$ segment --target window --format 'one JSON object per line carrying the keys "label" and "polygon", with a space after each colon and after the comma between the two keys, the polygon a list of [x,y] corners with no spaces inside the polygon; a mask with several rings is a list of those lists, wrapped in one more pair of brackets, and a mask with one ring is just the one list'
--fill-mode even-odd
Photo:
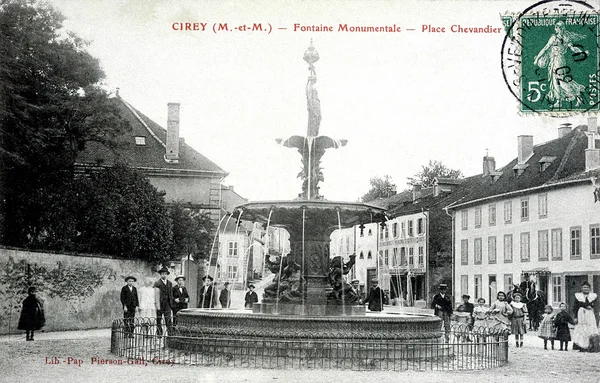
{"label": "window", "polygon": [[481,207],[477,207],[475,210],[475,228],[479,228],[481,227],[482,215],[482,211]]}
{"label": "window", "polygon": [[383,226],[384,227],[386,227],[384,223],[381,228],[380,226],[379,233],[379,239],[382,240],[384,239],[384,231]]}
{"label": "window", "polygon": [[581,259],[581,227],[570,227],[570,255],[571,259]]}
{"label": "window", "polygon": [[538,196],[538,208],[539,218],[546,218],[547,216],[547,194],[541,194],[539,195]]}
{"label": "window", "polygon": [[463,265],[467,265],[468,263],[468,241],[467,239],[463,239],[462,241],[461,239],[461,264]]}
{"label": "window", "polygon": [[474,264],[482,264],[482,239],[480,238],[475,238],[474,243]]}
{"label": "window", "polygon": [[370,228],[368,231],[368,236],[372,236],[372,231]]}
{"label": "window", "polygon": [[521,262],[529,262],[530,258],[530,232],[520,233],[520,252]]}
{"label": "window", "polygon": [[553,296],[553,305],[558,306],[562,301],[563,303],[563,289],[562,284],[563,280],[562,276],[557,275],[553,275],[555,276],[552,276]]}
{"label": "window", "polygon": [[509,291],[513,289],[513,283],[512,274],[505,274],[504,277],[504,292]]}
{"label": "window", "polygon": [[392,234],[395,239],[398,235],[398,223],[393,223],[392,228]]}
{"label": "window", "polygon": [[528,198],[522,198],[520,202],[521,210],[521,221],[527,221],[529,218],[529,203]]}
{"label": "window", "polygon": [[239,243],[230,241],[229,243],[228,241],[228,257],[237,257],[238,255],[238,244]]}
{"label": "window", "polygon": [[414,266],[414,248],[411,247],[408,249],[409,253],[409,266]]}
{"label": "window", "polygon": [[465,210],[461,211],[461,226],[462,230],[468,230],[468,210]]}
{"label": "window", "polygon": [[371,251],[368,251],[367,259],[372,259],[372,255]]}
{"label": "window", "polygon": [[551,249],[552,259],[555,260],[562,260],[562,229],[552,229],[551,234]]}
{"label": "window", "polygon": [[401,237],[404,238],[406,236],[405,231],[405,222],[401,222]]}
{"label": "window", "polygon": [[387,266],[389,266],[389,251],[387,248],[384,252],[384,264]]}
{"label": "window", "polygon": [[548,259],[549,251],[548,230],[542,230],[538,231],[538,259],[541,261],[547,261]]}
{"label": "window", "polygon": [[405,247],[401,247],[400,250],[400,262],[402,266],[406,266],[407,262],[406,255],[406,249]]}
{"label": "window", "polygon": [[425,265],[424,264],[424,248],[423,246],[419,246],[418,249],[418,264],[421,266]]}
{"label": "window", "polygon": [[364,259],[364,253],[365,252],[361,251],[359,257],[359,259]]}
{"label": "window", "polygon": [[508,263],[512,262],[513,252],[513,241],[512,234],[506,234],[508,235],[504,235],[504,263]]}
{"label": "window", "polygon": [[468,293],[468,275],[461,275],[461,295],[469,294]]}
{"label": "window", "polygon": [[475,300],[476,300],[481,297],[482,297],[482,276],[480,275],[475,275],[474,278],[474,290]]}
{"label": "window", "polygon": [[227,272],[227,279],[237,279],[238,275],[238,266],[232,265],[228,265]]}
{"label": "window", "polygon": [[419,218],[417,221],[417,234],[420,235],[424,234],[424,220],[423,218]]}
{"label": "window", "polygon": [[135,141],[136,145],[140,146],[144,146],[146,145],[146,141],[144,136],[135,136]]}
{"label": "window", "polygon": [[508,224],[512,222],[512,201],[506,201],[504,204],[504,220],[505,224]]}
{"label": "window", "polygon": [[408,223],[408,236],[412,236],[414,235],[413,226],[413,220],[409,220]]}
{"label": "window", "polygon": [[493,227],[496,223],[496,205],[494,204],[490,205],[489,204],[488,211],[489,225]]}
{"label": "window", "polygon": [[596,224],[592,225],[590,225],[590,257],[593,258],[600,258],[600,225]]}
{"label": "window", "polygon": [[393,248],[392,263],[392,265],[393,267],[398,266],[398,261],[397,257],[398,253],[398,248]]}
{"label": "window", "polygon": [[492,236],[488,237],[488,263],[491,264],[495,264],[496,262],[497,257],[496,242],[496,238],[495,236]]}
{"label": "window", "polygon": [[384,235],[386,240],[389,239],[389,227],[386,223],[384,230]]}

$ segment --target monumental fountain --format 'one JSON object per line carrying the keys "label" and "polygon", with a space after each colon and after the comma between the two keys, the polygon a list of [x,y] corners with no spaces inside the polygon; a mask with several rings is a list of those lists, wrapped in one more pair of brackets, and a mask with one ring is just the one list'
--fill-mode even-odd
{"label": "monumental fountain", "polygon": [[[308,120],[306,137],[296,136],[275,140],[285,147],[297,149],[302,159],[302,191],[295,200],[252,202],[237,207],[230,219],[258,222],[268,227],[285,228],[289,233],[290,253],[286,255],[267,255],[266,266],[275,274],[272,283],[264,288],[265,293],[260,303],[255,303],[252,310],[188,309],[178,312],[178,325],[184,327],[189,335],[224,338],[223,347],[232,347],[232,336],[238,341],[278,339],[351,339],[402,339],[434,342],[440,340],[440,319],[430,314],[413,315],[406,313],[366,312],[346,280],[346,276],[354,264],[354,257],[344,261],[341,257],[330,258],[330,235],[334,230],[369,223],[385,224],[386,218],[384,209],[370,204],[329,201],[320,196],[319,185],[323,178],[320,162],[327,149],[335,149],[345,146],[348,141],[319,135],[321,108],[316,87],[317,76],[314,64],[320,59],[311,41],[310,46],[303,55],[308,64],[309,74],[306,86]],[[171,342],[170,347],[190,347],[186,339]]]}

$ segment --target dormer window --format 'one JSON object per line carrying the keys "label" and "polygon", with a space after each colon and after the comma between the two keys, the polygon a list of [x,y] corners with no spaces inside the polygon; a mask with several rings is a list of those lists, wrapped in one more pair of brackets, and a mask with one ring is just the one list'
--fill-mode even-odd
{"label": "dormer window", "polygon": [[529,165],[527,164],[518,164],[513,167],[513,169],[515,177],[519,177],[525,170]]}
{"label": "dormer window", "polygon": [[495,183],[498,179],[502,176],[503,172],[495,171],[490,173],[491,184]]}
{"label": "dormer window", "polygon": [[145,146],[146,144],[146,137],[142,136],[135,136],[135,141],[136,145],[141,146]]}
{"label": "dormer window", "polygon": [[544,156],[539,160],[540,168],[540,172],[542,172],[546,170],[553,162],[557,157],[553,156]]}

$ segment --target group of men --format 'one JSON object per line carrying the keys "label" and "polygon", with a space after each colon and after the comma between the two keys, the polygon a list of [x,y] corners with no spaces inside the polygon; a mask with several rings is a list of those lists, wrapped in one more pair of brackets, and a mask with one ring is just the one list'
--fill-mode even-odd
{"label": "group of men", "polygon": [[[188,308],[190,297],[185,285],[186,276],[180,275],[176,276],[175,281],[175,286],[166,278],[170,273],[166,266],[157,271],[161,277],[154,283],[157,335],[162,337],[163,333],[162,323],[164,318],[165,325],[169,328],[176,324],[177,318],[177,314],[180,310]],[[125,279],[126,285],[122,288],[120,298],[122,304],[124,315],[124,325],[126,337],[133,338],[135,313],[140,311],[140,305],[137,290],[133,283],[138,280],[133,276],[127,276]],[[202,279],[205,285],[200,289],[198,303],[198,307],[207,308],[212,308],[216,307],[217,294],[213,284],[214,279],[210,276],[206,276]],[[231,304],[231,299],[228,282],[226,282],[219,296],[219,300],[223,308],[229,308]]]}

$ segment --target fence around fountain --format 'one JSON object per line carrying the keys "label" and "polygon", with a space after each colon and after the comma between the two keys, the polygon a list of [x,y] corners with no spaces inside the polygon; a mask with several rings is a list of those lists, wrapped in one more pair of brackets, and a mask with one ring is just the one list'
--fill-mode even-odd
{"label": "fence around fountain", "polygon": [[367,333],[358,338],[349,337],[341,338],[321,336],[317,338],[298,337],[292,332],[285,335],[273,333],[271,337],[240,335],[236,333],[215,335],[202,333],[201,329],[178,325],[167,328],[163,323],[163,337],[157,334],[156,318],[135,318],[128,328],[123,319],[117,319],[112,322],[111,351],[125,364],[167,364],[277,369],[333,369],[356,370],[468,370],[500,367],[508,363],[508,331],[494,328],[473,328],[463,325],[452,325],[446,341],[444,332],[440,330],[436,339],[405,339],[389,334],[385,336]]}

